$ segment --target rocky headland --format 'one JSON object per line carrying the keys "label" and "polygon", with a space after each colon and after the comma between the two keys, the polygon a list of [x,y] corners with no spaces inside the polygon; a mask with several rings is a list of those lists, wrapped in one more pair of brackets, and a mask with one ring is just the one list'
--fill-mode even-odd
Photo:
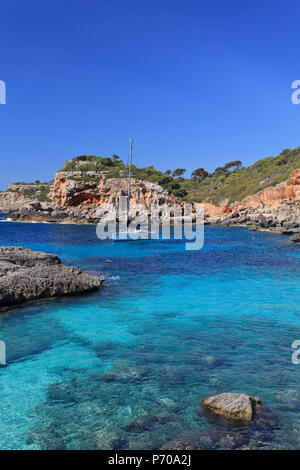
{"label": "rocky headland", "polygon": [[[15,192],[2,193],[0,197],[0,208],[3,212],[9,211],[9,218],[14,221],[27,221],[92,224],[96,224],[104,217],[116,214],[120,194],[127,192],[128,179],[122,178],[102,178],[98,181],[80,180],[80,178],[93,178],[89,174],[94,172],[83,173],[77,172],[57,172],[55,178],[53,186],[49,190],[49,198],[46,202],[35,199],[29,199],[24,192],[24,185],[15,186]],[[137,214],[143,209],[150,210],[151,204],[157,204],[161,209],[161,216],[168,207],[184,204],[158,184],[132,178],[130,212]]]}
{"label": "rocky headland", "polygon": [[295,243],[300,243],[300,168],[291,174],[289,179],[272,187],[267,188],[254,195],[245,198],[230,205],[225,204],[228,201],[223,201],[221,205],[216,206],[210,203],[204,202],[206,217],[206,221],[211,224],[218,225],[225,225],[245,226],[255,230],[265,230],[286,235],[291,235],[291,241]]}
{"label": "rocky headland", "polygon": [[62,265],[58,255],[34,251],[21,247],[5,246],[0,248],[0,307],[4,307],[16,305],[32,300],[69,295],[77,295],[95,290],[102,285],[104,278],[98,278],[82,272],[81,270],[75,267]]}
{"label": "rocky headland", "polygon": [[[104,171],[98,168],[98,162],[88,161],[88,167],[85,161],[74,159],[65,163],[64,168],[56,173],[53,183],[35,184],[16,183],[11,185],[7,191],[0,193],[0,211],[9,213],[8,218],[14,221],[29,221],[63,223],[95,224],[106,218],[114,218],[117,210],[119,196],[127,193],[128,178],[122,177],[122,170],[119,177],[112,177],[108,171]],[[191,218],[195,220],[193,213],[200,206],[204,208],[205,214],[205,223],[213,225],[224,225],[245,226],[255,230],[265,230],[292,236],[291,241],[298,244],[300,240],[300,168],[292,172],[286,180],[272,185],[241,199],[231,202],[232,198],[226,197],[220,198],[219,202],[212,202],[213,198],[206,198],[199,203],[191,201],[193,209]],[[150,211],[151,205],[156,205],[159,209],[160,222],[170,221],[170,208],[175,205],[179,206],[184,210],[186,202],[183,197],[176,197],[172,192],[162,185],[133,177],[131,189],[130,212],[135,216],[140,214],[141,210]],[[238,182],[238,173],[222,177],[225,182],[234,177]],[[245,192],[241,186],[241,193]]]}

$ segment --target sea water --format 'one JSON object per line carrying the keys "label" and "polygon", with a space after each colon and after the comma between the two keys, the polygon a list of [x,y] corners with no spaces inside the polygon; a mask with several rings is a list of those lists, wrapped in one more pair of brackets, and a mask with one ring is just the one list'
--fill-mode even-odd
{"label": "sea water", "polygon": [[[64,263],[77,266],[95,275],[104,275],[106,280],[101,290],[88,295],[40,301],[3,311],[0,316],[0,340],[5,341],[7,352],[7,367],[0,367],[0,449],[146,449],[179,448],[229,449],[243,448],[300,449],[300,403],[299,388],[300,366],[292,363],[292,342],[300,338],[299,282],[300,278],[300,250],[284,236],[229,227],[205,227],[205,247],[198,251],[185,251],[185,240],[99,241],[93,226],[1,222],[0,227],[0,245],[16,245],[58,254]],[[235,392],[258,396],[269,410],[266,420],[251,426],[233,425],[207,415],[202,409],[201,398],[223,392]]]}

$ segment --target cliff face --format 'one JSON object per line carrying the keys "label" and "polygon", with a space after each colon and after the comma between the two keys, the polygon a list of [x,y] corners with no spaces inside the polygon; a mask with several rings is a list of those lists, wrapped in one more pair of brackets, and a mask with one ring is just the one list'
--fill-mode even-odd
{"label": "cliff face", "polygon": [[[218,206],[206,205],[206,217],[213,223],[225,225],[243,225],[282,232],[287,234],[298,233],[300,226],[300,168],[292,173],[288,180],[273,187],[267,188],[252,196],[246,198],[240,202],[237,202],[229,206],[223,205]],[[292,241],[300,241],[294,238]]]}
{"label": "cliff face", "polygon": [[[0,211],[15,211],[9,216],[14,220],[31,220],[57,222],[97,223],[104,216],[110,215],[114,216],[118,203],[119,195],[127,193],[128,179],[116,178],[107,178],[106,173],[101,171],[83,171],[77,169],[73,171],[61,171],[56,173],[53,185],[19,184],[11,185],[8,192],[0,193]],[[224,199],[219,206],[205,201],[199,205],[204,206],[206,218],[210,223],[215,223],[257,225],[265,227],[288,227],[295,228],[299,227],[300,213],[300,169],[296,169],[286,181],[263,190],[238,202],[228,205],[228,199]],[[149,210],[152,204],[157,204],[161,209],[161,217],[167,215],[164,210],[173,205],[179,205],[184,206],[184,202],[179,200],[158,184],[132,179],[130,207],[132,212],[138,212],[141,206]]]}
{"label": "cliff face", "polygon": [[[113,208],[117,208],[118,199],[121,193],[127,194],[128,179],[113,178],[107,179],[102,175],[98,181],[90,180],[80,181],[80,172],[58,172],[55,177],[54,186],[52,194],[52,200],[55,207],[71,208],[81,206],[86,208],[90,206],[100,206],[105,209]],[[156,184],[148,182],[132,179],[131,190],[131,199],[130,203],[132,207],[142,205],[150,209],[152,203],[156,203],[161,206],[164,205],[181,204],[178,200],[166,190]],[[98,173],[92,172],[88,172],[87,176],[92,179]]]}
{"label": "cliff face", "polygon": [[49,198],[53,189],[53,185],[47,183],[43,184],[35,184],[15,183],[10,185],[9,186],[8,191],[2,192],[0,194],[0,211],[7,212],[28,207],[34,208],[37,205],[43,204],[45,207],[51,202]]}
{"label": "cliff face", "polygon": [[[128,191],[128,179],[114,178],[107,179],[103,172],[91,171],[73,171],[69,172],[61,171],[56,173],[53,187],[49,188],[48,195],[49,200],[40,202],[36,196],[33,200],[29,200],[22,188],[14,189],[15,192],[4,193],[0,208],[15,211],[9,215],[14,220],[31,221],[29,220],[56,222],[96,223],[104,216],[115,216],[119,198],[122,193],[126,195]],[[162,217],[166,208],[175,205],[184,205],[165,189],[156,184],[135,179],[132,179],[131,190],[130,209],[132,214],[137,213],[143,208],[150,209],[152,204],[156,204],[161,207]]]}
{"label": "cliff face", "polygon": [[252,196],[245,198],[240,204],[236,203],[232,205],[232,209],[241,205],[244,207],[255,209],[260,208],[267,206],[274,209],[280,206],[283,202],[288,201],[295,201],[300,200],[300,169],[298,169],[292,173],[287,181],[280,183],[275,186],[267,188]]}
{"label": "cliff face", "polygon": [[283,204],[289,201],[300,201],[300,169],[295,170],[287,180],[274,186],[265,189],[252,196],[247,197],[240,202],[236,202],[228,206],[228,199],[224,199],[220,205],[215,205],[209,202],[203,202],[202,205],[204,206],[206,215],[212,218],[228,215],[233,212],[238,210],[253,209],[253,210],[266,209],[270,210],[279,208]]}
{"label": "cliff face", "polygon": [[[0,195],[0,212],[8,212],[12,210],[15,210],[22,207],[24,204],[24,196],[23,194],[19,194],[10,192],[1,192]],[[25,203],[30,203],[30,200],[26,200]]]}

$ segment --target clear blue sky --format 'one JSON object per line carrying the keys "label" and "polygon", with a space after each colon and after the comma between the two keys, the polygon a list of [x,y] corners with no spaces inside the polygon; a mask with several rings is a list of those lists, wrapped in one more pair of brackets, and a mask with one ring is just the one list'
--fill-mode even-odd
{"label": "clear blue sky", "polygon": [[4,190],[11,181],[50,180],[65,160],[83,154],[111,155],[115,153],[126,160],[128,152],[128,137],[133,136],[135,143],[135,163],[139,166],[154,165],[162,170],[184,167],[190,170],[200,166],[212,170],[230,160],[241,159],[246,165],[260,158],[278,154],[283,148],[300,146],[300,107],[291,103],[291,82],[300,78],[299,57],[300,6],[297,1],[250,1],[152,0],[27,0],[11,0],[1,3],[1,38],[0,77],[7,85],[7,105],[0,105],[0,149],[1,159],[0,188]]}

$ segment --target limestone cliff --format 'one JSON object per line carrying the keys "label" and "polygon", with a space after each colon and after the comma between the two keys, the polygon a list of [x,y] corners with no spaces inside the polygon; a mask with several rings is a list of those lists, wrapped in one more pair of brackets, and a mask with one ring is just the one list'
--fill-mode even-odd
{"label": "limestone cliff", "polygon": [[16,183],[9,185],[8,190],[4,192],[0,192],[0,211],[7,212],[19,209],[31,207],[33,209],[40,206],[41,202],[45,207],[51,203],[50,196],[53,189],[53,185],[46,183],[37,183],[39,184],[31,183]]}
{"label": "limestone cliff", "polygon": [[[10,216],[13,220],[36,220],[40,221],[61,222],[97,223],[105,215],[115,213],[120,195],[128,193],[128,178],[107,178],[103,172],[91,171],[79,171],[60,171],[56,173],[53,186],[49,190],[48,195],[49,201],[39,202],[37,198],[30,201],[20,187],[17,192],[11,192],[2,197],[2,209],[15,210]],[[132,178],[131,188],[130,210],[134,212],[142,208],[150,209],[152,204],[157,204],[164,213],[165,207],[184,204],[158,184]],[[9,195],[14,194],[11,204],[7,205]]]}
{"label": "limestone cliff", "polygon": [[[0,212],[13,211],[9,216],[14,220],[32,220],[56,222],[89,223],[97,223],[105,215],[115,213],[120,194],[127,194],[128,178],[107,178],[107,172],[96,169],[83,172],[79,164],[75,169],[57,172],[53,184],[15,184],[10,186],[8,191],[0,194]],[[239,201],[229,205],[226,198],[218,205],[205,201],[200,204],[204,206],[207,223],[240,224],[259,226],[265,228],[287,228],[298,229],[300,217],[300,169],[296,169],[286,181],[262,190]],[[160,185],[153,183],[132,178],[130,207],[132,211],[138,210],[141,206],[149,210],[152,204],[157,204],[161,209],[161,215],[164,216],[164,210],[173,205],[179,205],[184,206],[184,202],[180,201]]]}
{"label": "limestone cliff", "polygon": [[266,207],[275,208],[279,207],[283,202],[290,201],[296,201],[300,200],[300,169],[295,170],[287,180],[272,187],[269,187],[263,190],[252,196],[250,196],[244,199],[241,204],[236,203],[231,206],[232,210],[236,207],[242,206],[253,209]]}
{"label": "limestone cliff", "polygon": [[287,180],[274,186],[265,189],[252,196],[247,197],[240,202],[236,202],[228,206],[225,201],[219,206],[212,205],[214,204],[203,202],[205,209],[207,218],[213,223],[254,225],[266,229],[299,229],[300,225],[300,169],[296,169]]}
{"label": "limestone cliff", "polygon": [[[93,180],[97,174],[96,172],[85,172],[85,178],[91,179],[80,180],[83,176],[80,171],[76,172],[57,172],[55,177],[53,190],[51,198],[56,207],[72,208],[82,205],[85,207],[96,205],[105,208],[117,207],[118,199],[121,193],[127,194],[128,184],[128,179],[116,178],[106,179],[104,175],[100,176],[99,180]],[[156,203],[161,206],[165,204],[172,205],[180,202],[166,190],[157,184],[134,179],[131,180],[131,206],[142,204],[149,209],[152,203]]]}
{"label": "limestone cliff", "polygon": [[212,218],[224,215],[227,215],[236,210],[247,209],[275,209],[279,207],[284,203],[288,201],[300,201],[300,169],[296,169],[287,180],[274,186],[266,188],[254,195],[248,196],[241,201],[235,202],[228,206],[228,199],[224,199],[219,205],[215,205],[210,202],[204,201],[200,204],[204,205],[206,215]]}

